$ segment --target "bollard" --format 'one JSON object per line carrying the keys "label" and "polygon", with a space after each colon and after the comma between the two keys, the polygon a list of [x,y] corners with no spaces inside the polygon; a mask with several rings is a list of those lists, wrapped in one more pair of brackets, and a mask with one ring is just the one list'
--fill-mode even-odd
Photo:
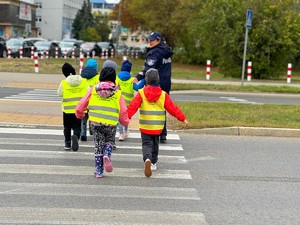
{"label": "bollard", "polygon": [[40,58],[43,59],[44,54],[44,50],[42,48],[41,53],[41,54]]}
{"label": "bollard", "polygon": [[64,53],[64,59],[68,58],[67,57],[67,52],[65,48]]}
{"label": "bollard", "polygon": [[39,72],[38,63],[38,54],[36,51],[34,54],[34,59],[35,69],[35,73],[38,73]]}
{"label": "bollard", "polygon": [[8,51],[8,57],[10,60],[11,56],[11,48],[9,46]]}
{"label": "bollard", "polygon": [[50,50],[46,49],[46,59],[50,58],[49,57],[49,51]]}
{"label": "bollard", "polygon": [[[91,50],[87,49],[87,58],[90,58],[90,51]],[[93,56],[92,55],[92,57],[93,57]]]}
{"label": "bollard", "polygon": [[20,53],[19,56],[21,60],[23,57],[23,47],[20,47]]}
{"label": "bollard", "polygon": [[101,57],[103,60],[105,57],[105,50],[102,50]]}
{"label": "bollard", "polygon": [[292,68],[292,64],[290,63],[288,64],[287,77],[287,83],[291,83],[291,78]]}
{"label": "bollard", "polygon": [[75,48],[73,48],[72,51],[72,59],[76,58],[75,57]]}
{"label": "bollard", "polygon": [[111,58],[115,57],[114,56],[114,49],[111,49]]}
{"label": "bollard", "polygon": [[123,61],[126,61],[127,60],[127,56],[123,56]]}
{"label": "bollard", "polygon": [[247,75],[247,81],[251,81],[252,71],[252,62],[250,61],[248,62]]}
{"label": "bollard", "polygon": [[80,67],[79,73],[80,75],[83,68],[83,60],[84,56],[81,52],[80,57],[80,63],[79,65]]}
{"label": "bollard", "polygon": [[211,60],[207,60],[206,71],[206,80],[210,80],[210,72]]}
{"label": "bollard", "polygon": [[34,47],[32,45],[31,50],[31,59],[35,58],[34,57]]}
{"label": "bollard", "polygon": [[108,59],[108,49],[106,49],[105,52],[105,59]]}
{"label": "bollard", "polygon": [[56,47],[55,50],[55,57],[57,60],[58,56],[58,47]]}

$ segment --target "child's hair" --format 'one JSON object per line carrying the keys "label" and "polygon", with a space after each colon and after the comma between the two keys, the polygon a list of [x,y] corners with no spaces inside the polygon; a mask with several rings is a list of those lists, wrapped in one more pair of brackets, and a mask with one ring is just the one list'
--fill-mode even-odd
{"label": "child's hair", "polygon": [[145,81],[146,85],[159,85],[160,80],[159,79],[159,74],[157,69],[151,68],[150,69],[146,71],[145,77]]}
{"label": "child's hair", "polygon": [[100,73],[99,81],[101,82],[102,81],[110,81],[114,83],[115,83],[116,76],[116,72],[114,68],[110,67],[106,67],[102,69]]}
{"label": "child's hair", "polygon": [[75,75],[76,73],[76,72],[73,66],[70,64],[66,62],[65,62],[62,67],[62,71],[65,77],[67,77],[71,74]]}

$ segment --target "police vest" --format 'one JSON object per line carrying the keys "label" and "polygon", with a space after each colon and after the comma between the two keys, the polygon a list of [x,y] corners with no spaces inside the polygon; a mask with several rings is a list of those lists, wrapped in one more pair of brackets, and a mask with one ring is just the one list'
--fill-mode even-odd
{"label": "police vest", "polygon": [[121,92],[126,104],[126,106],[128,106],[132,100],[134,96],[133,82],[132,82],[134,78],[131,77],[131,78],[125,81],[122,80],[117,77],[116,82],[116,83],[119,87],[121,90]]}
{"label": "police vest", "polygon": [[88,85],[91,87],[95,85],[99,82],[99,79],[100,75],[98,74],[93,77],[87,80],[88,81]]}
{"label": "police vest", "polygon": [[163,90],[160,97],[156,102],[152,102],[148,101],[144,93],[144,89],[139,89],[141,90],[138,90],[143,100],[139,110],[140,114],[139,119],[139,128],[147,130],[161,130],[163,129],[166,117],[165,114],[164,101],[165,103],[165,94],[166,94]]}
{"label": "police vest", "polygon": [[81,98],[84,97],[88,90],[88,85],[87,80],[83,78],[81,83],[79,86],[73,87],[75,86],[71,86],[64,80],[62,81],[63,89],[62,109],[62,111],[68,114],[75,113],[76,107]]}
{"label": "police vest", "polygon": [[93,88],[88,108],[89,110],[89,119],[94,122],[99,123],[111,125],[117,125],[118,121],[119,121],[120,107],[120,103],[121,91],[118,90],[114,95],[108,98],[101,98],[94,88]]}

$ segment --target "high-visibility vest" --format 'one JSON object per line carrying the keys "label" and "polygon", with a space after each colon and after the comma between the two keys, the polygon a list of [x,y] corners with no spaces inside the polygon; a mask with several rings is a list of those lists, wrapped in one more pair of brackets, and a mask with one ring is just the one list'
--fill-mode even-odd
{"label": "high-visibility vest", "polygon": [[98,74],[93,77],[89,79],[87,79],[89,87],[90,86],[91,87],[97,84],[99,81],[100,74]]}
{"label": "high-visibility vest", "polygon": [[165,97],[166,94],[163,90],[160,97],[156,102],[152,102],[148,101],[144,93],[144,89],[143,89],[138,90],[142,98],[142,101],[139,112],[140,112],[139,121],[139,127],[140,129],[149,130],[161,130],[163,129],[166,117],[165,114],[166,112],[164,107]]}
{"label": "high-visibility vest", "polygon": [[134,78],[132,77],[129,79],[125,81],[122,80],[117,77],[116,81],[116,85],[121,89],[121,92],[126,104],[126,106],[128,106],[134,97],[134,95],[133,82],[132,82]]}
{"label": "high-visibility vest", "polygon": [[98,93],[97,93],[95,88],[93,88],[88,108],[89,110],[89,120],[98,123],[106,124],[116,126],[119,121],[120,107],[120,103],[121,91],[119,90],[113,95],[111,97],[107,98],[101,98]]}
{"label": "high-visibility vest", "polygon": [[68,114],[75,113],[78,102],[80,101],[82,97],[84,97],[88,90],[88,85],[87,80],[83,78],[81,84],[75,87],[74,86],[70,86],[64,79],[62,82],[63,92],[62,107],[62,111]]}

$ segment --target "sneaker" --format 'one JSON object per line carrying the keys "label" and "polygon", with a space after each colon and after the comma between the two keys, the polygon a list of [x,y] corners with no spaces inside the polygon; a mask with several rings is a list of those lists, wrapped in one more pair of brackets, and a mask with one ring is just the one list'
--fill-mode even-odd
{"label": "sneaker", "polygon": [[96,178],[102,178],[103,174],[103,168],[99,168],[101,167],[97,168],[97,166],[94,173]]}
{"label": "sneaker", "polygon": [[125,137],[128,137],[129,133],[129,131],[128,129],[125,133]]}
{"label": "sneaker", "polygon": [[76,135],[72,135],[71,140],[72,138],[72,149],[73,151],[77,151],[79,147],[78,141],[78,137]]}
{"label": "sneaker", "polygon": [[70,150],[71,148],[71,142],[66,142],[64,148],[64,150]]}
{"label": "sneaker", "polygon": [[110,159],[106,154],[103,158],[104,162],[104,167],[106,172],[112,172],[113,171],[113,167]]}
{"label": "sneaker", "polygon": [[151,169],[152,171],[156,171],[157,169],[157,164],[155,163],[156,164],[151,164]]}
{"label": "sneaker", "polygon": [[151,166],[151,162],[150,159],[146,159],[144,165],[144,173],[146,177],[150,177],[152,174]]}
{"label": "sneaker", "polygon": [[119,141],[124,141],[125,139],[125,135],[124,134],[120,134],[119,137]]}
{"label": "sneaker", "polygon": [[163,135],[161,136],[160,137],[160,143],[166,143],[167,141],[166,137],[167,136]]}
{"label": "sneaker", "polygon": [[83,142],[87,141],[87,137],[85,136],[81,136],[80,140],[81,138],[81,141],[85,141]]}

